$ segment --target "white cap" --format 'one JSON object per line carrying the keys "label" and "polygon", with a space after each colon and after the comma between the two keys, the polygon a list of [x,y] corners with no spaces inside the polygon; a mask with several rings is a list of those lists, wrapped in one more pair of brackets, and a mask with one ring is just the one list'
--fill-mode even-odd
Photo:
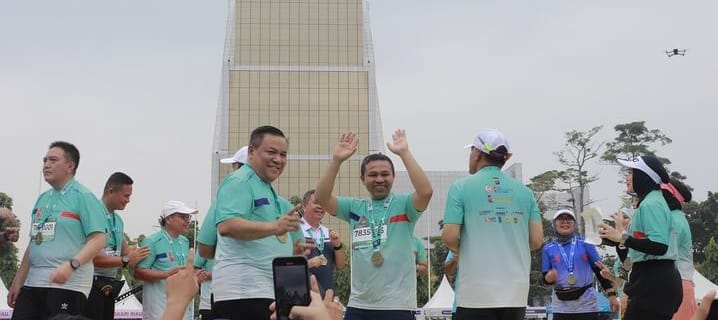
{"label": "white cap", "polygon": [[487,129],[479,132],[472,143],[464,147],[467,148],[474,147],[483,152],[489,154],[494,151],[501,146],[504,146],[509,153],[510,151],[509,144],[507,139],[503,133],[496,129]]}
{"label": "white cap", "polygon": [[553,221],[554,221],[560,216],[566,214],[571,216],[574,220],[574,221],[576,220],[576,216],[575,215],[571,210],[565,209],[559,209],[553,216],[552,222]]}
{"label": "white cap", "polygon": [[622,165],[629,168],[637,169],[645,173],[657,184],[662,184],[662,180],[659,174],[651,168],[645,162],[642,157],[638,157],[633,160],[628,160],[616,159]]}
{"label": "white cap", "polygon": [[632,218],[635,212],[633,208],[627,207],[621,207],[619,211],[624,214],[630,218]]}
{"label": "white cap", "polygon": [[197,214],[198,210],[189,207],[185,204],[183,202],[174,200],[169,200],[164,206],[161,211],[160,220],[161,220],[171,215],[176,213],[189,214]]}
{"label": "white cap", "polygon": [[220,159],[220,162],[226,164],[238,163],[242,163],[243,164],[247,162],[248,146],[243,146],[245,147],[240,148],[234,155],[233,157]]}

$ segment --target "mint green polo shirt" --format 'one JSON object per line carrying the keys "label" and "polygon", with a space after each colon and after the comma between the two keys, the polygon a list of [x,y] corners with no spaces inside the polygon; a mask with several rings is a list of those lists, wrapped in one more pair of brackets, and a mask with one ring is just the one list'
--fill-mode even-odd
{"label": "mint green polo shirt", "polygon": [[217,242],[217,229],[216,222],[215,205],[216,201],[212,201],[197,236],[197,242],[207,246],[216,246]]}
{"label": "mint green polo shirt", "polygon": [[[361,309],[378,310],[416,310],[416,272],[414,252],[414,227],[421,214],[413,207],[411,194],[403,194],[399,195],[391,194],[387,199],[377,200],[363,199],[347,197],[337,197],[338,208],[336,217],[349,223],[352,234],[352,285],[348,306]],[[381,217],[385,217],[383,224],[386,228],[386,238],[382,237],[381,246],[381,254],[384,260],[381,266],[375,266],[372,262],[373,246],[371,242],[370,226],[372,219],[378,224],[382,221]],[[383,208],[389,198],[388,208]],[[369,212],[370,202],[372,210]]]}
{"label": "mint green polo shirt", "polygon": [[488,308],[525,307],[528,295],[530,266],[529,229],[530,222],[541,221],[540,213],[532,191],[521,183],[505,174],[497,166],[489,166],[481,169],[473,175],[460,179],[452,184],[448,193],[444,218],[444,224],[460,224],[460,250],[461,256],[458,267],[458,278],[462,283],[456,290],[456,305],[465,308]]}
{"label": "mint green polo shirt", "polygon": [[[257,298],[274,299],[272,260],[277,257],[293,255],[293,244],[297,239],[304,243],[303,230],[299,229],[288,235],[287,240],[283,243],[274,235],[259,239],[246,241],[223,236],[218,236],[215,256],[216,262],[213,271],[212,291],[215,301],[222,301]],[[272,186],[257,175],[249,163],[245,163],[241,168],[231,173],[222,183],[218,190],[215,204],[216,224],[235,218],[263,222],[274,222],[292,208],[291,203],[276,193]]]}
{"label": "mint green polo shirt", "polygon": [[628,255],[634,263],[650,260],[678,260],[678,251],[676,243],[671,231],[673,219],[667,204],[660,190],[653,190],[647,194],[645,198],[641,201],[631,222],[629,229],[629,235],[637,239],[643,239],[647,238],[652,241],[667,245],[669,250],[663,255],[659,256],[651,255],[629,248]]}
{"label": "mint green polo shirt", "polygon": [[[104,232],[106,228],[105,209],[103,204],[84,186],[72,177],[61,190],[51,189],[42,193],[37,200],[33,208],[31,217],[32,225],[30,234],[31,238],[29,248],[30,268],[24,285],[31,287],[60,288],[80,292],[88,296],[92,285],[93,275],[93,266],[91,262],[83,265],[73,273],[65,284],[60,285],[49,283],[50,276],[56,267],[72,259],[84,246],[89,235],[96,232]],[[42,225],[42,241],[38,245],[34,236]]]}
{"label": "mint green polo shirt", "polygon": [[[105,209],[105,215],[107,226],[105,230],[106,241],[106,245],[102,252],[109,256],[122,256],[122,244],[124,237],[124,222],[120,215],[115,212],[109,212]],[[95,267],[94,272],[95,275],[115,278],[120,268],[118,267],[113,267],[105,268]]]}
{"label": "mint green polo shirt", "polygon": [[[148,269],[162,271],[168,271],[178,267],[182,267],[186,265],[188,259],[189,249],[189,240],[183,235],[173,238],[163,229],[147,237],[141,242],[140,246],[149,248],[150,252],[148,256],[137,264],[136,268]],[[145,281],[143,284],[143,319],[161,319],[162,315],[167,303],[166,290],[166,279],[156,281]],[[189,320],[193,319],[193,303],[190,303],[184,317],[185,320]]]}
{"label": "mint green polo shirt", "polygon": [[683,280],[693,280],[693,275],[695,270],[693,260],[692,236],[689,224],[687,220],[686,215],[682,210],[671,210],[672,224],[673,222],[672,229],[675,234],[677,245],[678,255],[678,259],[676,262],[676,266]]}

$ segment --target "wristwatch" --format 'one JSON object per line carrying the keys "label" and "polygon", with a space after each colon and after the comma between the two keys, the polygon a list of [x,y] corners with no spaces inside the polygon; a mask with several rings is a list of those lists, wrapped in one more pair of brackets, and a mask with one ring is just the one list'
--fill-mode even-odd
{"label": "wristwatch", "polygon": [[74,258],[69,261],[70,263],[70,265],[73,270],[74,271],[78,269],[81,265],[80,261],[77,259]]}
{"label": "wristwatch", "polygon": [[335,246],[334,249],[335,250],[341,250],[343,247],[343,242],[342,244],[341,241],[339,246]]}
{"label": "wristwatch", "polygon": [[127,268],[128,265],[130,260],[129,256],[122,256],[121,259],[122,264],[122,268]]}

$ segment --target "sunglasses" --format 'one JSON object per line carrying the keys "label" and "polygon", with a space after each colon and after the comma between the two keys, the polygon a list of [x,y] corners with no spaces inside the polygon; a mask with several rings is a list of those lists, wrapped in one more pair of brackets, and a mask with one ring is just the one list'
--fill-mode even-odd
{"label": "sunglasses", "polygon": [[186,221],[190,221],[191,219],[191,215],[187,214],[176,213],[172,215],[180,218]]}

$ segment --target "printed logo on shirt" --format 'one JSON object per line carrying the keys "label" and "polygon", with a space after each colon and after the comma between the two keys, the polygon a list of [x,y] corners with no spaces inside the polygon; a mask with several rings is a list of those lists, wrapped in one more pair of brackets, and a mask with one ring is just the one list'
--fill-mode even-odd
{"label": "printed logo on shirt", "polygon": [[555,254],[554,257],[554,261],[556,264],[560,263],[561,260],[559,255],[557,254]]}
{"label": "printed logo on shirt", "polygon": [[42,215],[42,208],[36,208],[34,209],[33,209],[32,213],[38,220]]}
{"label": "printed logo on shirt", "polygon": [[257,207],[265,205],[269,205],[269,200],[266,198],[259,198],[254,200],[254,206]]}
{"label": "printed logo on shirt", "polygon": [[350,220],[357,221],[359,221],[360,217],[359,215],[353,212],[350,212],[349,214]]}
{"label": "printed logo on shirt", "polygon": [[173,254],[171,253],[173,252],[169,252],[167,253],[169,257],[170,262],[171,261],[175,261],[176,260]]}
{"label": "printed logo on shirt", "polygon": [[589,259],[588,255],[584,253],[582,256],[582,258],[584,261],[588,261]]}
{"label": "printed logo on shirt", "polygon": [[155,258],[156,259],[162,259],[167,258],[167,253],[160,253],[156,255]]}

